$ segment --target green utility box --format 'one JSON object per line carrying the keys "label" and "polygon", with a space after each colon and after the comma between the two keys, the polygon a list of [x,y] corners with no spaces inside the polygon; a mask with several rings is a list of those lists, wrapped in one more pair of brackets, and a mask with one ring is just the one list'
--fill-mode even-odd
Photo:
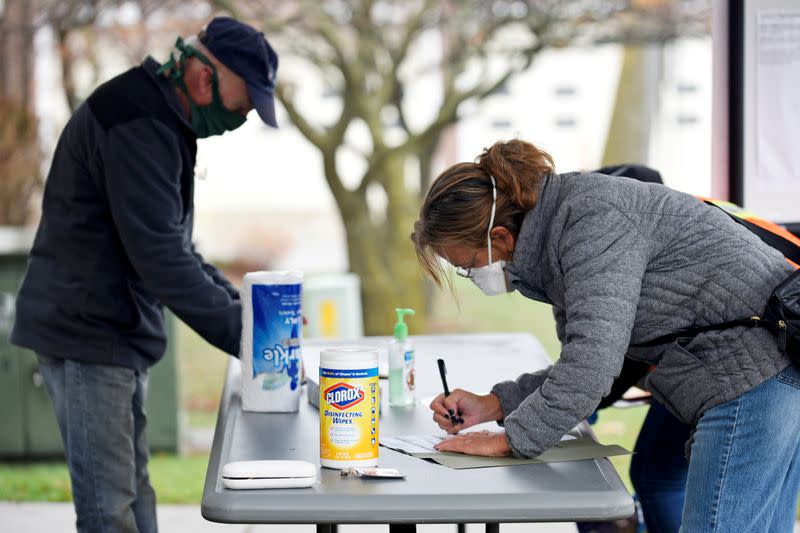
{"label": "green utility box", "polygon": [[[63,448],[53,408],[38,370],[36,357],[33,352],[11,345],[8,339],[13,322],[16,294],[26,267],[28,247],[19,246],[19,239],[9,239],[10,229],[0,227],[0,407],[0,458],[31,458],[63,455]],[[147,432],[151,450],[176,452],[179,444],[179,403],[175,341],[175,318],[167,313],[168,344],[165,356],[150,372],[146,409],[148,417]]]}

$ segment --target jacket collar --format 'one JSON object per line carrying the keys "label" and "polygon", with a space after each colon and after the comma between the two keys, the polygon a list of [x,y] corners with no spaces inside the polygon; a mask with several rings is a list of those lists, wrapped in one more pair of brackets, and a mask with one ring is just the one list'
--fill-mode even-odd
{"label": "jacket collar", "polygon": [[191,130],[191,124],[184,112],[174,86],[170,80],[166,77],[156,73],[161,66],[160,63],[150,56],[147,56],[140,65],[151,78],[163,94],[168,104],[171,109],[187,127]]}
{"label": "jacket collar", "polygon": [[[550,223],[557,211],[562,183],[562,176],[556,173],[551,173],[543,179],[540,187],[536,204],[525,216],[513,252],[513,259],[507,266],[510,276],[510,282],[522,292],[526,289],[530,291],[540,292],[543,284],[541,263],[544,255],[543,250]],[[548,299],[539,297],[537,299],[546,301]]]}

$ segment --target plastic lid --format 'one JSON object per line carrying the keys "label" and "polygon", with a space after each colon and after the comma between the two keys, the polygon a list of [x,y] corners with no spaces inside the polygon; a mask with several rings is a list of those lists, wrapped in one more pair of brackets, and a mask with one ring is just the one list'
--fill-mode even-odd
{"label": "plastic lid", "polygon": [[316,468],[314,464],[305,461],[285,460],[257,460],[253,461],[241,461],[228,463],[224,465],[222,472],[222,478],[306,478],[316,476]]}
{"label": "plastic lid", "polygon": [[321,361],[358,362],[367,359],[378,359],[378,353],[375,348],[362,346],[345,346],[340,347],[325,349],[321,351],[320,358]]}
{"label": "plastic lid", "polygon": [[415,310],[408,308],[396,308],[395,311],[397,314],[397,322],[394,328],[394,335],[395,339],[402,341],[406,339],[408,335],[408,327],[404,320],[406,315],[415,315]]}

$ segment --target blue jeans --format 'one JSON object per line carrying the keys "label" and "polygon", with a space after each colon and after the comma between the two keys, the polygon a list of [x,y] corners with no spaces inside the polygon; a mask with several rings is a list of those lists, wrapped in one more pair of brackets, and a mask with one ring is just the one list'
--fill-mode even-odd
{"label": "blue jeans", "polygon": [[150,485],[147,467],[149,453],[145,435],[146,417],[144,407],[147,385],[147,373],[140,373],[124,367],[93,364],[38,354],[39,368],[54,406],[65,449],[70,476],[79,532],[157,532],[155,493]]}
{"label": "blue jeans", "polygon": [[777,375],[737,398],[706,411],[698,422],[691,451],[681,531],[686,533],[719,532],[792,532],[800,486],[800,371],[796,365],[791,365]]}

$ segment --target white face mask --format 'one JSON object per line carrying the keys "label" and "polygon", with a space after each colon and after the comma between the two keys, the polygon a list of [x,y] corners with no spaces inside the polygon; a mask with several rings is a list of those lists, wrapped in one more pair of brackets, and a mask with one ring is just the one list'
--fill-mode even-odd
{"label": "white face mask", "polygon": [[508,293],[514,290],[510,285],[505,269],[506,261],[501,260],[485,266],[471,269],[470,278],[482,291],[485,295],[490,296]]}
{"label": "white face mask", "polygon": [[493,201],[489,225],[489,229],[487,233],[488,253],[488,264],[482,267],[472,268],[465,272],[460,272],[460,274],[470,279],[481,289],[483,293],[489,296],[513,292],[514,290],[508,279],[508,275],[505,269],[506,261],[502,260],[495,262],[492,261],[491,231],[495,217],[496,203],[496,184],[494,176],[490,176],[493,187]]}

